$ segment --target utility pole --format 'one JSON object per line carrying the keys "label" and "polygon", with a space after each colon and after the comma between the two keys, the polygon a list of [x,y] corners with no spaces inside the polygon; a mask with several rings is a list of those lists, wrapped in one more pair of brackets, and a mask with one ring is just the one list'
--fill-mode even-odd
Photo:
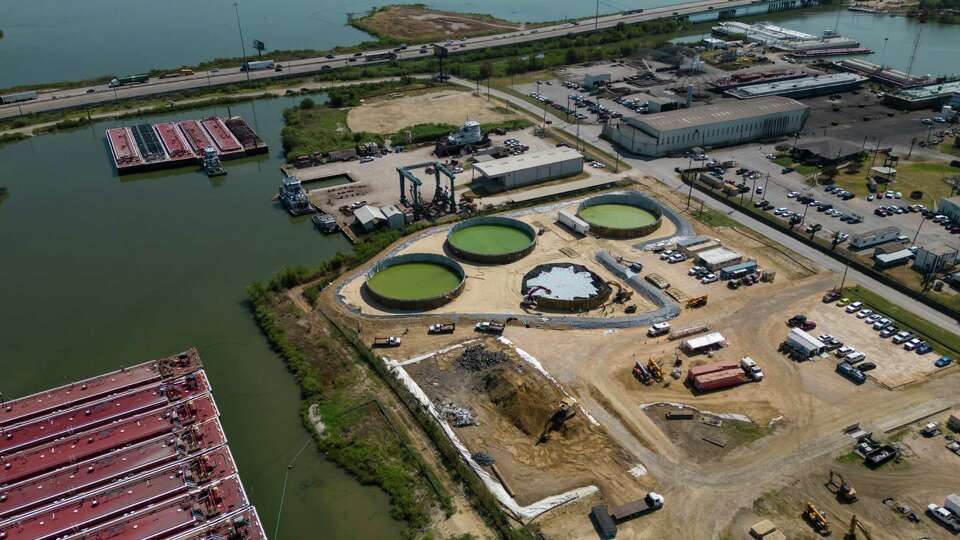
{"label": "utility pole", "polygon": [[753,185],[751,191],[751,197],[750,202],[752,203],[754,200],[754,195],[756,192],[756,186],[757,176],[754,176],[753,181]]}
{"label": "utility pole", "polygon": [[599,8],[599,0],[596,1],[595,23],[595,32],[598,32],[598,28]]}
{"label": "utility pole", "polygon": [[[238,7],[238,3],[234,1],[233,6],[235,9],[236,18],[237,22],[239,35],[241,43],[242,51],[243,65],[246,66],[247,62],[245,50],[245,44],[243,36]],[[250,70],[245,68],[247,82],[250,82]]]}
{"label": "utility pole", "polygon": [[925,215],[921,220],[917,230],[913,239],[912,245],[916,245],[917,240],[922,227],[922,226],[926,220],[926,219]]}

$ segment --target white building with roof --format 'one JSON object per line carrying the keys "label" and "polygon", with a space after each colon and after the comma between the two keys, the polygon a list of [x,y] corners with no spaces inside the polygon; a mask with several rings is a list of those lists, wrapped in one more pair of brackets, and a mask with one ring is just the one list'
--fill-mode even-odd
{"label": "white building with roof", "polygon": [[760,139],[771,138],[791,134],[801,130],[810,113],[809,107],[793,99],[775,96],[745,100],[729,100],[715,104],[681,109],[667,112],[631,117],[619,122],[608,122],[602,130],[605,138],[635,154],[653,157],[682,152],[694,147],[713,147],[742,144]]}
{"label": "white building with roof", "polygon": [[743,260],[741,254],[723,247],[717,247],[715,248],[706,250],[698,253],[697,259],[700,264],[712,271],[721,268],[737,264]]}
{"label": "white building with roof", "polygon": [[825,349],[825,344],[808,333],[798,328],[793,328],[788,335],[787,340],[787,345],[795,352],[807,358],[821,354]]}
{"label": "white building with roof", "polygon": [[386,217],[380,208],[370,205],[366,205],[354,210],[354,216],[357,223],[364,231],[369,232],[373,231],[386,221]]}
{"label": "white building with roof", "polygon": [[567,147],[557,147],[551,149],[512,156],[474,164],[474,168],[481,182],[488,182],[495,183],[507,189],[579,174],[583,172],[584,157],[574,149]]}
{"label": "white building with roof", "polygon": [[694,352],[706,349],[720,347],[725,343],[725,338],[720,332],[714,332],[705,335],[685,340],[682,343],[682,347],[689,352]]}

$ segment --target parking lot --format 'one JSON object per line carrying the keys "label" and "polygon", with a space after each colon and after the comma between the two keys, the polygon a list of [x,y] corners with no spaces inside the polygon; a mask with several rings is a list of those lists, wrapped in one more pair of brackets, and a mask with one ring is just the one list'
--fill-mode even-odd
{"label": "parking lot", "polygon": [[[819,304],[806,316],[817,323],[816,329],[808,332],[815,336],[830,335],[842,342],[844,348],[829,352],[830,360],[839,362],[841,353],[844,357],[859,351],[864,356],[853,363],[858,367],[871,363],[877,367],[866,372],[869,377],[890,388],[901,386],[922,378],[938,370],[934,363],[942,356],[934,348],[923,354],[917,353],[924,350],[918,342],[911,342],[912,335],[905,339],[897,334],[903,330],[882,313],[875,313],[868,308],[854,309],[851,304],[839,305],[843,302],[833,302],[826,304]],[[884,319],[889,321],[887,325],[877,324]],[[905,348],[909,342],[911,350]]]}

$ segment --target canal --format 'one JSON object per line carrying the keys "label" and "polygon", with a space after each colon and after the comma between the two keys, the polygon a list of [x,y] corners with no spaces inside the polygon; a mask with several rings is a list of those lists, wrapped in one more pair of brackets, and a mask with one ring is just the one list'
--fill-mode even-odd
{"label": "canal", "polygon": [[[314,265],[350,246],[343,238],[318,234],[307,218],[291,219],[271,200],[279,179],[281,112],[293,99],[279,98],[234,106],[231,111],[251,121],[271,148],[271,155],[226,163],[227,176],[212,180],[190,169],[117,178],[113,173],[104,139],[105,128],[136,123],[139,119],[98,123],[80,130],[37,137],[0,148],[0,185],[9,188],[10,196],[0,204],[0,384],[0,392],[10,398],[196,346],[200,350],[222,414],[222,422],[246,487],[271,538],[397,538],[402,526],[390,517],[388,499],[378,488],[364,487],[321,456],[299,420],[299,390],[279,357],[270,351],[243,303],[244,286],[255,280],[266,280],[284,265]],[[227,110],[211,108],[147,118],[151,122],[226,114]],[[284,472],[302,448],[289,477],[279,536],[274,537]]]}

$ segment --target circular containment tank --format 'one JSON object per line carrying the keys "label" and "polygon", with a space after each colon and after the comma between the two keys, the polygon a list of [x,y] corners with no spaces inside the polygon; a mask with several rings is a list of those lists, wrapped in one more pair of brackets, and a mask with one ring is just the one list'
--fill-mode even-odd
{"label": "circular containment tank", "polygon": [[573,312],[589,311],[603,305],[610,297],[612,289],[602,278],[582,265],[571,263],[549,263],[536,266],[524,275],[521,291],[525,299],[529,295],[539,309],[552,311]]}
{"label": "circular containment tank", "polygon": [[447,235],[446,246],[450,253],[462,259],[478,263],[495,264],[503,264],[517,261],[532,252],[536,244],[536,231],[528,224],[515,219],[495,216],[485,216],[466,220],[453,226]]}
{"label": "circular containment tank", "polygon": [[376,263],[367,273],[363,290],[375,303],[388,308],[407,311],[424,311],[434,309],[451,301],[461,293],[465,283],[465,272],[459,263],[449,257],[427,253],[410,253],[389,258]]}
{"label": "circular containment tank", "polygon": [[601,237],[619,239],[637,238],[651,234],[660,227],[662,216],[660,205],[653,199],[637,192],[600,195],[581,202],[577,210],[577,216],[588,223],[591,231]]}

